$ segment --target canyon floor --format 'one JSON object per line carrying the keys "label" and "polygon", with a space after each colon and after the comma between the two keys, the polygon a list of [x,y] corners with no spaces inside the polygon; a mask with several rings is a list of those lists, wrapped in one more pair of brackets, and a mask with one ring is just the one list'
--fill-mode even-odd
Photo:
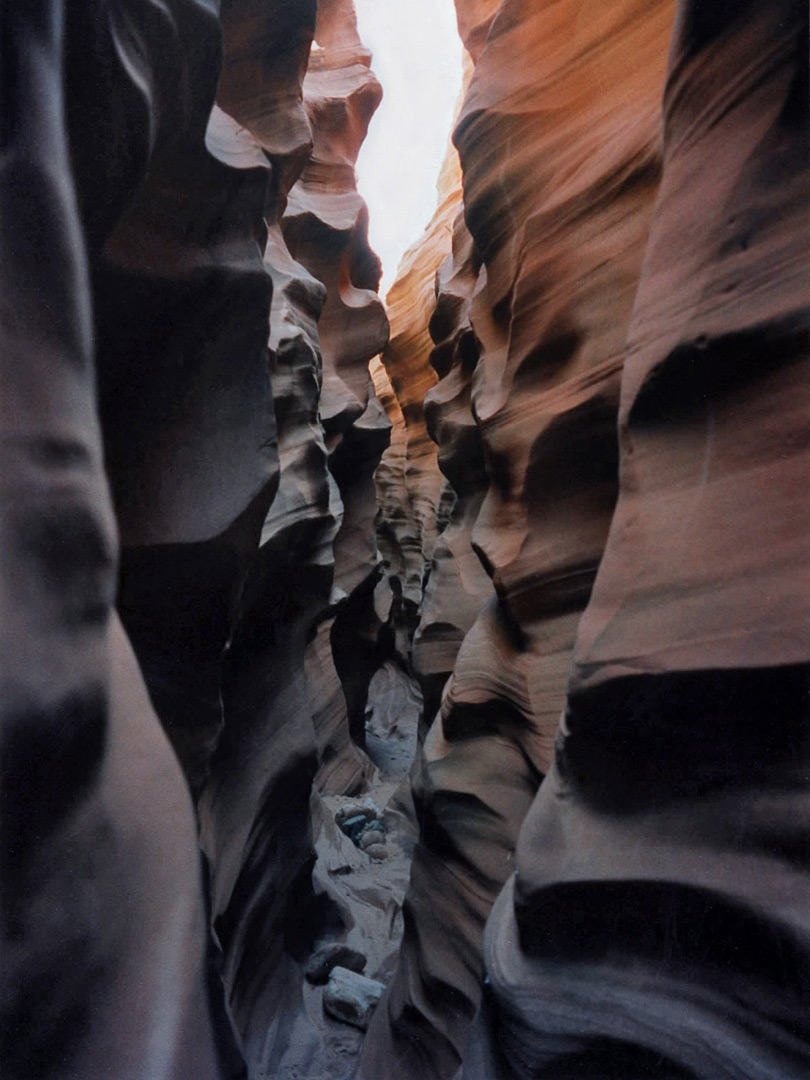
{"label": "canyon floor", "polygon": [[[422,702],[418,686],[399,664],[389,660],[372,678],[366,715],[366,748],[375,768],[371,778],[359,794],[351,796],[313,796],[312,809],[315,824],[316,884],[337,901],[352,927],[340,941],[366,957],[365,975],[387,984],[393,973],[402,936],[402,906],[408,886],[413,850],[418,834],[408,779],[415,759]],[[290,1032],[289,1043],[273,1074],[281,1080],[346,1080],[353,1072],[365,1033],[326,1015],[323,1006],[324,987],[304,983],[304,1008]],[[383,857],[372,858],[359,848],[336,824],[336,816],[370,804],[382,813],[387,851]]]}

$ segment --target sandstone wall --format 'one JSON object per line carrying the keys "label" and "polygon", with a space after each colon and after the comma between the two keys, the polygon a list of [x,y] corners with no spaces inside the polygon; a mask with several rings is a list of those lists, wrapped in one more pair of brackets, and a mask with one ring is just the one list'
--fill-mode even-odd
{"label": "sandstone wall", "polygon": [[[269,227],[264,261],[275,287],[269,323],[269,363],[276,408],[280,469],[279,490],[263,523],[259,552],[243,590],[227,661],[224,691],[226,725],[202,799],[203,847],[211,867],[213,924],[222,948],[226,990],[249,1066],[260,1075],[282,1071],[291,1031],[303,1009],[302,964],[316,939],[342,918],[312,887],[313,851],[310,821],[311,791],[343,793],[360,789],[374,769],[359,747],[368,681],[343,668],[339,643],[357,653],[365,642],[373,658],[379,619],[366,600],[377,576],[372,472],[388,440],[388,423],[370,387],[367,361],[385,345],[388,324],[376,293],[380,265],[366,243],[367,213],[355,187],[353,164],[381,92],[356,33],[352,4],[323,2],[277,12],[272,5],[232,6],[225,20],[226,66],[220,93],[244,103],[239,118],[272,161],[276,180],[265,211]],[[258,54],[269,69],[251,90],[242,49]],[[291,64],[286,49],[298,40],[303,63]]]}
{"label": "sandstone wall", "polygon": [[367,601],[377,579],[372,472],[388,439],[388,423],[370,388],[367,363],[386,344],[387,322],[376,292],[380,266],[366,243],[366,211],[354,187],[353,161],[380,96],[348,2],[223,0],[222,6],[200,0],[74,5],[48,0],[0,14],[2,311],[4,482],[2,791],[4,824],[2,1011],[3,1076],[232,1077],[278,1069],[301,998],[302,964],[325,921],[338,936],[345,916],[313,882],[312,789],[343,791],[361,786],[374,770],[349,732],[349,714],[362,716],[369,678],[340,677],[332,625],[373,653],[386,610]]}
{"label": "sandstone wall", "polygon": [[482,933],[491,906],[510,873],[518,830],[550,762],[579,619],[588,599],[607,536],[618,483],[616,427],[624,343],[647,240],[660,169],[660,99],[673,6],[669,3],[607,3],[585,20],[576,4],[506,2],[496,7],[458,5],[460,27],[476,60],[454,135],[463,171],[464,220],[456,222],[452,255],[437,277],[438,300],[429,325],[435,346],[430,359],[440,379],[424,398],[428,429],[437,442],[439,465],[456,492],[455,510],[435,549],[414,647],[415,662],[434,670],[445,687],[439,714],[427,737],[415,792],[422,827],[406,907],[406,935],[398,973],[366,1043],[363,1076],[377,1077],[386,1057],[397,1061],[392,1076],[452,1076],[461,1060],[483,981]]}
{"label": "sandstone wall", "polygon": [[[678,9],[662,108],[673,4],[608,3],[583,18],[579,4],[457,4],[459,27],[476,64],[454,136],[462,162],[464,220],[456,223],[452,255],[438,273],[430,328],[438,384],[424,396],[424,416],[457,503],[434,546],[413,659],[451,674],[413,782],[421,830],[411,877],[400,965],[363,1049],[361,1076],[413,1077],[467,1076],[797,1076],[807,1069],[807,886],[794,857],[807,756],[807,272],[807,15],[787,0],[764,12],[750,4],[710,12],[685,0]],[[489,576],[474,624],[467,627],[477,590],[458,588],[472,550]],[[774,966],[766,938],[786,963]]]}
{"label": "sandstone wall", "polygon": [[[221,32],[209,5],[187,1],[134,5],[128,13],[104,4],[63,5],[52,1],[4,8],[0,23],[3,45],[0,241],[2,248],[2,515],[3,633],[0,743],[3,815],[2,930],[2,1073],[10,1077],[213,1077],[221,1075],[202,978],[207,943],[190,794],[152,708],[165,712],[166,726],[195,784],[220,724],[212,657],[224,644],[227,607],[269,501],[275,474],[274,423],[264,350],[270,289],[257,242],[268,169],[243,147],[235,126],[213,110]],[[206,633],[192,636],[164,681],[161,659],[172,651],[183,618],[196,619],[208,615]],[[180,545],[211,570],[188,592],[175,558]],[[121,614],[132,631],[142,670],[114,612],[119,536],[123,545]],[[133,604],[128,583],[152,560],[155,589]],[[165,636],[140,632],[149,606],[167,619]]]}
{"label": "sandstone wall", "polygon": [[808,728],[807,536],[810,511],[807,241],[809,188],[807,9],[793,2],[714,9],[685,0],[679,4],[664,102],[665,138],[663,175],[629,334],[620,403],[621,491],[593,594],[580,626],[556,761],[522,828],[514,877],[502,894],[487,928],[485,1003],[463,1071],[464,1077],[605,1075],[798,1078],[808,1071],[808,879],[799,851],[806,843]]}
{"label": "sandstone wall", "polygon": [[[391,297],[391,343],[353,164],[380,96],[349,0],[129,0],[125,3],[34,1],[0,7],[0,638],[0,1073],[15,1080],[343,1079],[363,1036],[323,1017],[321,991],[304,984],[303,965],[321,942],[351,942],[390,985],[366,1038],[357,1076],[367,1080],[609,1077],[798,1080],[810,1069],[807,845],[809,428],[808,342],[808,18],[797,0],[711,5],[675,0],[456,0],[460,32],[469,52],[468,80],[433,222],[406,258]],[[385,867],[339,831],[334,813],[372,789],[384,805]],[[423,699],[422,745],[408,793],[405,777]],[[415,807],[419,831],[404,910]]]}

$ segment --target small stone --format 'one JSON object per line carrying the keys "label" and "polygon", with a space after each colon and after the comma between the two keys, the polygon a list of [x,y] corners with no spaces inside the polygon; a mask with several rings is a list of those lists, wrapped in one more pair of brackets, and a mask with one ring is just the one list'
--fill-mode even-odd
{"label": "small stone", "polygon": [[366,1031],[372,1013],[385,989],[384,984],[339,966],[332,970],[323,995],[324,1011],[335,1019]]}
{"label": "small stone", "polygon": [[[364,851],[374,844],[378,845],[385,842],[385,830],[381,827],[375,828],[369,826],[361,835],[357,843],[359,847]],[[376,825],[379,823],[373,823]]]}
{"label": "small stone", "polygon": [[365,849],[365,853],[371,858],[375,860],[380,861],[388,857],[389,852],[386,844],[384,843],[377,842]]}
{"label": "small stone", "polygon": [[366,966],[366,959],[363,954],[339,942],[333,942],[319,948],[308,960],[304,970],[305,977],[312,985],[326,985],[332,971],[336,967],[341,967],[360,974]]}
{"label": "small stone", "polygon": [[363,805],[357,805],[342,808],[335,816],[335,822],[344,834],[357,844],[363,831],[378,819],[374,808]]}

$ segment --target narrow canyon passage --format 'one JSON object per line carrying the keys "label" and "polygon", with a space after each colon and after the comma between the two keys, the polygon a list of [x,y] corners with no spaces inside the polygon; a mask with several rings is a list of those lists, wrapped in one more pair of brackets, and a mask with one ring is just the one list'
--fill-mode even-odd
{"label": "narrow canyon passage", "polygon": [[810,266],[810,161],[807,3],[690,0],[276,0],[32,0],[0,7],[0,1074],[6,1080],[797,1080],[810,1075],[810,684]]}

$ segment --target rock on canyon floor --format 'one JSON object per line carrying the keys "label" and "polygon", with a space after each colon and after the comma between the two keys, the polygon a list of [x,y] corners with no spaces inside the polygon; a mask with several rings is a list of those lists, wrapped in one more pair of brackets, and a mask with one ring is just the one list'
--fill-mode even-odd
{"label": "rock on canyon floor", "polygon": [[[361,794],[353,796],[312,796],[316,861],[315,880],[349,917],[351,929],[340,941],[366,958],[363,974],[386,984],[393,973],[403,931],[402,906],[408,885],[414,844],[418,833],[408,777],[415,759],[422,702],[419,688],[398,663],[389,660],[372,678],[366,715],[366,749],[376,768]],[[289,1042],[275,1075],[280,1080],[344,1080],[352,1074],[365,1033],[326,1015],[323,1004],[324,986],[304,983],[304,1006],[289,1034]],[[384,852],[368,854],[337,826],[336,819],[366,807],[378,811],[384,831]]]}

